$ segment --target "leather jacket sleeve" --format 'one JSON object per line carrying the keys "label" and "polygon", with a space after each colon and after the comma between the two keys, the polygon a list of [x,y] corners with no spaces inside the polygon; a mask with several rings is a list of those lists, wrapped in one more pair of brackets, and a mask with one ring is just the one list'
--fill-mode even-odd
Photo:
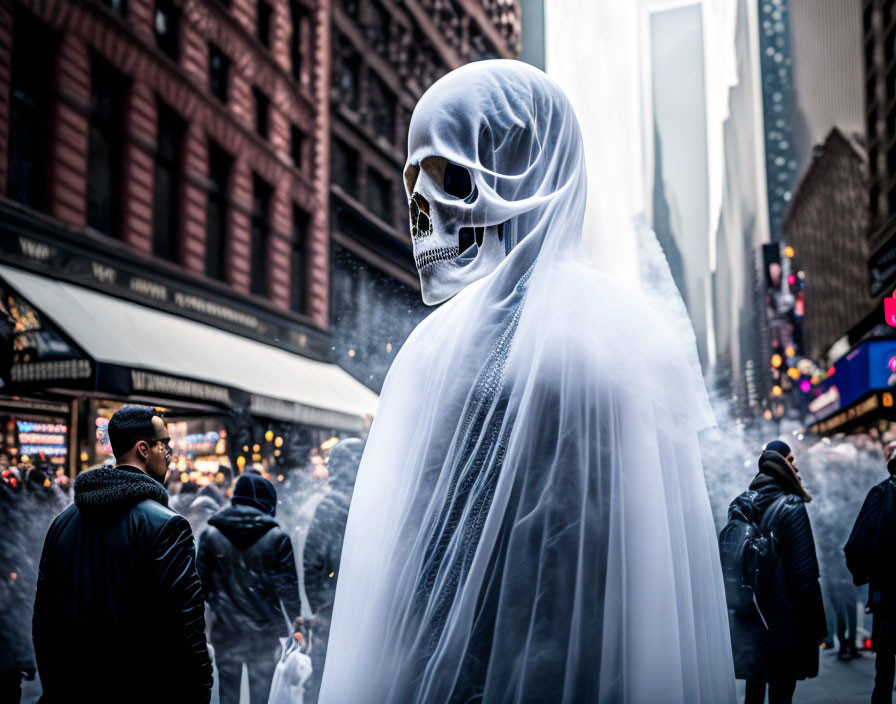
{"label": "leather jacket sleeve", "polygon": [[301,606],[299,586],[294,553],[290,538],[284,532],[278,541],[277,552],[277,562],[278,566],[277,583],[278,595],[289,617],[293,619],[301,615]]}
{"label": "leather jacket sleeve", "polygon": [[174,625],[172,650],[178,654],[173,661],[178,663],[183,674],[184,694],[189,701],[210,702],[213,679],[212,667],[206,642],[204,608],[201,586],[196,567],[194,540],[189,523],[179,515],[168,520],[152,545],[151,556],[152,573],[156,581],[156,586]]}

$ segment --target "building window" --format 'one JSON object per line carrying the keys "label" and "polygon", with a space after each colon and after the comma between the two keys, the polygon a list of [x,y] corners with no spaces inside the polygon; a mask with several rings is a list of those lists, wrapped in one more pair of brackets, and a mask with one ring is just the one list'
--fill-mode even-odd
{"label": "building window", "polygon": [[206,226],[206,257],[205,268],[207,276],[222,281],[226,281],[227,249],[228,241],[227,232],[228,222],[227,195],[232,159],[221,147],[213,142],[209,143],[209,189],[207,201]]}
{"label": "building window", "polygon": [[226,55],[214,44],[209,44],[209,86],[212,93],[217,99],[226,104],[228,92],[228,82],[230,62]]}
{"label": "building window", "polygon": [[7,196],[34,209],[46,210],[48,205],[47,190],[48,145],[52,110],[52,87],[57,38],[52,30],[15,4],[11,79],[10,88]]}
{"label": "building window", "polygon": [[154,20],[154,30],[157,47],[173,60],[177,62],[179,55],[179,34],[180,12],[172,0],[156,0]]}
{"label": "building window", "polygon": [[295,167],[301,171],[303,159],[302,157],[305,139],[304,135],[300,129],[293,124],[290,129],[290,150],[291,158]]}
{"label": "building window", "polygon": [[268,134],[269,110],[269,99],[258,87],[253,87],[253,96],[255,112],[255,128],[257,133],[262,137],[267,138]]}
{"label": "building window", "polygon": [[273,9],[271,5],[264,0],[258,0],[257,5],[257,37],[263,46],[270,47],[270,31]]}
{"label": "building window", "polygon": [[307,261],[307,236],[310,216],[294,204],[293,209],[292,236],[292,247],[290,271],[290,308],[296,312],[305,313],[307,304],[307,277],[306,273]]}
{"label": "building window", "polygon": [[388,44],[389,34],[390,17],[388,11],[378,2],[375,0],[369,5],[369,23],[367,29],[367,35],[377,53],[381,54],[385,52]]}
{"label": "building window", "polygon": [[332,172],[331,177],[333,182],[343,190],[347,195],[357,198],[358,188],[358,154],[338,139],[333,139],[332,163],[331,168]]}
{"label": "building window", "polygon": [[367,171],[366,205],[369,211],[381,219],[387,222],[391,222],[391,189],[389,180],[380,175],[377,171],[370,169]]}
{"label": "building window", "polygon": [[375,135],[384,137],[390,143],[394,143],[397,104],[397,100],[391,90],[376,76],[371,73],[369,85],[370,93],[368,103],[370,110],[370,125]]}
{"label": "building window", "polygon": [[291,70],[293,78],[297,81],[301,81],[302,77],[301,75],[303,62],[302,59],[306,49],[303,37],[307,36],[309,19],[308,12],[297,0],[290,0],[291,27],[292,27],[290,42]]}
{"label": "building window", "polygon": [[173,110],[163,103],[159,102],[157,112],[157,143],[154,176],[153,225],[153,252],[156,256],[173,261],[179,260],[178,244],[179,240],[178,233],[179,223],[181,174],[180,163],[185,123]]}
{"label": "building window", "polygon": [[251,219],[251,246],[250,290],[253,295],[268,296],[268,270],[269,214],[272,188],[256,175],[253,175],[253,203]]}
{"label": "building window", "polygon": [[120,234],[120,216],[124,107],[127,85],[126,78],[100,57],[93,55],[91,62],[91,81],[90,118],[88,144],[88,188],[87,219],[88,225],[105,234],[116,236]]}
{"label": "building window", "polygon": [[123,17],[126,15],[127,9],[127,0],[102,0],[102,4],[108,7],[114,12],[119,15]]}
{"label": "building window", "polygon": [[360,69],[361,63],[360,58],[354,51],[343,51],[339,56],[336,68],[337,73],[336,80],[342,104],[354,111],[358,111],[360,106]]}

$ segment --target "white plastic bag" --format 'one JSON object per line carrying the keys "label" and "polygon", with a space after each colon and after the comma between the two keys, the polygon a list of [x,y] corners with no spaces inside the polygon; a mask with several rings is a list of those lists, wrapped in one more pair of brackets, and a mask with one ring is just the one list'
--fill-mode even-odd
{"label": "white plastic bag", "polygon": [[303,698],[304,685],[312,673],[312,666],[310,657],[302,651],[300,643],[295,638],[281,638],[281,656],[274,673],[269,697],[268,704],[302,704]]}

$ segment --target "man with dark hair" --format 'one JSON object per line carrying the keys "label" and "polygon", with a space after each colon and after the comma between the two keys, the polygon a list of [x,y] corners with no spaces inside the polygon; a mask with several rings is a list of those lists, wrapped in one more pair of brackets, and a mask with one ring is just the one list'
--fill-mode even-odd
{"label": "man with dark hair", "polygon": [[244,474],[236,481],[230,506],[213,515],[199,540],[198,567],[204,592],[211,612],[210,635],[219,675],[220,700],[222,704],[234,704],[239,701],[242,664],[247,664],[251,704],[266,704],[280,649],[279,637],[287,635],[287,627],[301,612],[298,579],[291,540],[274,519],[277,502],[276,490],[271,482],[258,474]]}
{"label": "man with dark hair", "polygon": [[57,517],[48,531],[40,563],[33,622],[33,638],[38,669],[44,693],[42,702],[172,702],[207,703],[211,697],[212,669],[206,642],[203,605],[196,567],[193,536],[188,521],[167,507],[168,495],[162,484],[170,458],[170,441],[163,416],[150,407],[130,405],[115,412],[107,428],[118,466],[95,469],[79,474],[74,483],[74,503]]}
{"label": "man with dark hair", "polygon": [[873,614],[871,648],[876,654],[874,687],[871,700],[873,704],[891,703],[896,674],[896,442],[890,442],[885,447],[884,454],[890,476],[870,490],[857,518],[850,536],[844,548],[846,563],[856,585],[869,584],[869,598],[866,611]]}

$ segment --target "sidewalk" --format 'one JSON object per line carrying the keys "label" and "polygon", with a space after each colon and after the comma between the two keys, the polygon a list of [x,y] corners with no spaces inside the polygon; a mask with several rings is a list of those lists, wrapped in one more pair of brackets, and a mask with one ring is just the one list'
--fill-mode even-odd
{"label": "sidewalk", "polygon": [[[870,700],[874,676],[874,654],[863,650],[863,657],[847,661],[839,661],[835,650],[823,650],[820,654],[819,677],[798,682],[793,700],[794,704],[867,704]],[[744,693],[744,681],[737,680],[738,701],[743,703]]]}

